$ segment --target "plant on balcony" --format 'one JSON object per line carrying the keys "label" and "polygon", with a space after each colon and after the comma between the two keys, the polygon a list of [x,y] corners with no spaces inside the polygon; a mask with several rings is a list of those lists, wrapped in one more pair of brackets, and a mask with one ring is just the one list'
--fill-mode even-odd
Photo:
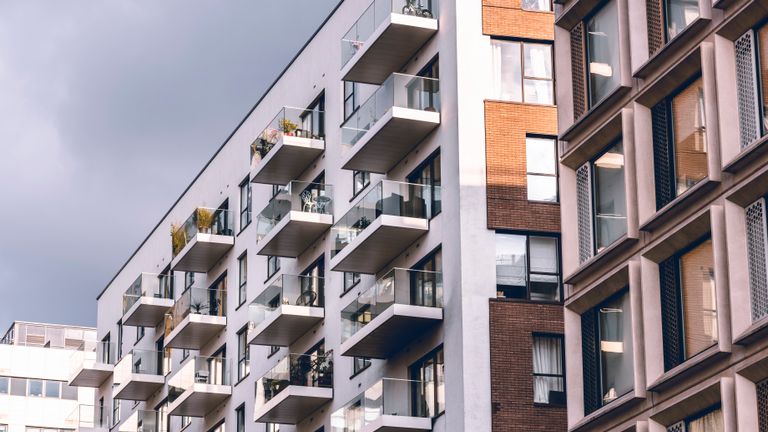
{"label": "plant on balcony", "polygon": [[182,250],[186,244],[186,239],[185,232],[179,224],[173,223],[171,225],[172,251],[174,256]]}
{"label": "plant on balcony", "polygon": [[199,232],[204,233],[210,233],[214,218],[214,214],[211,210],[203,208],[199,208],[197,211],[197,224]]}
{"label": "plant on balcony", "polygon": [[278,121],[279,128],[285,135],[292,136],[298,127],[298,125],[289,119],[283,118]]}

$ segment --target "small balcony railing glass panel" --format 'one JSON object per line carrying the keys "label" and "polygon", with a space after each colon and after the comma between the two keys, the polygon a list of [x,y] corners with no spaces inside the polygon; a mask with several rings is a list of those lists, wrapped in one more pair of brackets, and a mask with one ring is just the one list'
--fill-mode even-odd
{"label": "small balcony railing glass panel", "polygon": [[440,187],[428,185],[382,180],[361,198],[339,221],[335,223],[331,230],[335,243],[331,252],[332,257],[338,254],[368,227],[374,221],[382,215],[430,219],[435,208],[439,208],[441,198]]}
{"label": "small balcony railing glass panel", "polygon": [[226,290],[218,289],[196,288],[192,287],[184,291],[171,310],[166,316],[165,333],[166,337],[191,314],[211,316],[226,317],[227,294]]}
{"label": "small balcony railing glass panel", "polygon": [[115,382],[121,384],[129,381],[132,374],[158,375],[162,375],[162,366],[164,359],[164,353],[151,350],[134,349],[129,352],[130,357],[130,362],[125,361],[129,356],[125,356],[117,364],[114,371]]}
{"label": "small balcony railing glass panel", "polygon": [[95,429],[105,429],[105,430],[111,426],[109,419],[107,407],[101,408],[102,412],[98,412],[96,408],[92,405],[79,404],[65,419],[66,428],[74,430]]}
{"label": "small balcony railing glass panel", "polygon": [[329,215],[333,214],[333,185],[309,182],[292,181],[286,186],[281,188],[257,217],[257,236],[259,240],[264,237],[292,211]]}
{"label": "small balcony railing glass panel", "polygon": [[226,236],[234,236],[234,228],[233,212],[225,209],[208,208],[200,207],[195,210],[181,226],[172,225],[171,232],[173,257],[177,256],[191,240],[195,238],[198,233]]}
{"label": "small balcony railing glass panel", "polygon": [[143,297],[169,299],[173,299],[173,290],[174,284],[172,275],[146,273],[142,273],[123,295],[123,314],[126,314],[131,308],[135,304]]}
{"label": "small balcony railing glass panel", "polygon": [[429,419],[433,416],[426,395],[431,383],[401,379],[384,378],[378,381],[364,392],[356,397],[345,406],[331,414],[331,432],[360,432],[367,426],[385,416],[412,417]]}
{"label": "small balcony railing glass panel", "polygon": [[347,148],[354,146],[391,108],[395,107],[432,112],[440,112],[440,90],[439,79],[394,73],[342,124],[342,145]]}
{"label": "small balcony railing glass panel", "polygon": [[438,272],[395,268],[378,280],[375,284],[364,291],[341,311],[342,331],[342,343],[348,339],[394,304],[443,308],[443,293],[442,274]]}
{"label": "small balcony railing glass panel", "polygon": [[281,139],[286,136],[319,140],[324,140],[324,119],[325,113],[317,109],[305,109],[286,107],[281,110],[251,145],[250,153],[251,159],[251,167],[258,165],[270,152]]}
{"label": "small balcony railing glass panel", "polygon": [[277,279],[264,290],[249,306],[249,315],[251,328],[255,328],[267,319],[282,305],[292,305],[310,307],[323,307],[322,291],[323,278],[315,276],[280,275]]}
{"label": "small balcony railing glass panel", "polygon": [[166,432],[166,428],[161,428],[161,425],[165,426],[165,421],[160,419],[162,415],[159,411],[141,410],[136,410],[118,427],[117,432]]}
{"label": "small balcony railing glass panel", "polygon": [[186,391],[191,389],[196,384],[224,386],[229,386],[232,384],[231,377],[231,368],[228,359],[220,357],[192,356],[184,362],[179,370],[168,380],[169,392],[169,402],[172,403],[182,394]]}
{"label": "small balcony railing glass panel", "polygon": [[284,357],[280,362],[257,381],[257,401],[261,400],[266,403],[290,386],[333,388],[333,354],[329,352],[322,355],[295,354],[291,353]]}
{"label": "small balcony railing glass panel", "polygon": [[84,341],[77,349],[72,352],[70,359],[71,372],[81,368],[85,369],[90,368],[97,364],[106,365],[113,365],[117,362],[116,353],[116,344],[110,342],[100,341]]}
{"label": "small balcony railing glass panel", "polygon": [[428,18],[436,18],[439,14],[439,0],[374,0],[343,37],[341,41],[342,59],[342,68],[346,65],[365,44],[382,22],[393,13]]}

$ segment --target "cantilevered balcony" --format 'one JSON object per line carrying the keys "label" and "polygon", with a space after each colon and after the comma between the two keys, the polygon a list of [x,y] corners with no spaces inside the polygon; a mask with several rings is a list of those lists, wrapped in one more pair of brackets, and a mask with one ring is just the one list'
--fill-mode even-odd
{"label": "cantilevered balcony", "polygon": [[325,404],[333,399],[333,363],[332,352],[321,355],[289,354],[261,378],[256,382],[256,398],[254,416],[255,422],[265,422],[285,424],[297,424],[306,418]]}
{"label": "cantilevered balcony", "polygon": [[116,386],[113,392],[113,398],[137,401],[146,401],[152,395],[163,387],[165,380],[162,368],[164,353],[156,351],[133,349],[118,362],[114,369],[114,382]]}
{"label": "cantilevered balcony", "polygon": [[191,356],[182,364],[180,369],[168,380],[169,405],[168,410],[168,415],[179,416],[203,417],[223,403],[232,393],[231,380],[231,371],[229,362],[225,358],[215,357]]}
{"label": "cantilevered balcony", "polygon": [[297,257],[318,239],[333,223],[333,186],[317,183],[292,181],[285,187],[281,188],[257,217],[257,234],[258,238],[257,251],[259,255],[288,257],[293,258]]}
{"label": "cantilevered balcony", "polygon": [[196,209],[182,225],[171,227],[172,252],[173,258],[171,265],[174,271],[180,271],[206,273],[233,247],[234,243],[233,219],[232,212],[223,209],[201,208]]}
{"label": "cantilevered balcony", "polygon": [[165,317],[165,346],[172,348],[190,349],[199,350],[212,338],[226,327],[226,290],[218,288],[188,288],[176,302],[170,312]]}
{"label": "cantilevered balcony", "polygon": [[441,322],[443,318],[443,289],[441,272],[401,269],[396,268],[380,279],[372,286],[363,292],[341,311],[342,335],[341,354],[345,356],[353,356],[383,359],[388,358],[430,329]]}
{"label": "cantilevered balcony", "polygon": [[108,408],[104,408],[99,413],[96,408],[92,405],[79,404],[76,409],[67,416],[65,420],[65,424],[67,429],[77,432],[107,432],[111,426],[108,415]]}
{"label": "cantilevered balcony", "polygon": [[325,148],[324,125],[324,112],[314,109],[302,109],[286,107],[282,109],[251,145],[251,181],[257,183],[284,185],[300,176],[314,160],[322,154]]}
{"label": "cantilevered balcony", "polygon": [[165,425],[167,421],[163,418],[163,414],[157,411],[137,410],[131,413],[129,417],[124,420],[117,428],[117,432],[165,432],[165,427],[160,427]]}
{"label": "cantilevered balcony", "polygon": [[429,220],[440,205],[440,187],[435,186],[397,182],[382,180],[367,193],[332,227],[331,232],[335,243],[331,252],[332,256],[330,266],[332,270],[372,274],[377,273],[415,241],[429,230]]}
{"label": "cantilevered balcony", "polygon": [[305,334],[324,319],[323,278],[312,276],[281,275],[260,294],[255,299],[249,307],[250,322],[249,339],[249,344],[276,346],[288,346]]}
{"label": "cantilevered balcony", "polygon": [[375,0],[371,4],[344,36],[341,41],[342,59],[342,80],[375,84],[379,84],[386,79],[388,73],[398,70],[438,31],[438,0]]}
{"label": "cantilevered balcony", "polygon": [[378,173],[387,173],[435,129],[439,126],[441,120],[439,79],[399,74],[395,73],[386,80],[367,101],[362,104],[342,125],[342,143],[343,147],[342,168],[349,170],[357,170]]}
{"label": "cantilevered balcony", "polygon": [[113,374],[116,357],[115,344],[107,342],[85,341],[72,354],[70,358],[70,377],[68,383],[71,386],[98,388],[107,379]]}
{"label": "cantilevered balcony", "polygon": [[154,327],[163,320],[166,313],[172,308],[174,303],[173,294],[173,276],[165,274],[142,273],[123,295],[123,325],[130,326]]}
{"label": "cantilevered balcony", "polygon": [[428,399],[425,395],[430,393],[424,390],[434,387],[432,383],[408,380],[388,378],[383,378],[331,415],[331,432],[405,432],[428,431],[432,430],[431,408],[432,404],[428,403]]}

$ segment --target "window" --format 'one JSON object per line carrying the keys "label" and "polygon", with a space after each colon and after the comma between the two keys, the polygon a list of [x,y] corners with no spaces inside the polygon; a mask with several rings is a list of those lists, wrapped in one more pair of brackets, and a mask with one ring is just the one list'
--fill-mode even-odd
{"label": "window", "polygon": [[98,425],[101,426],[106,426],[104,411],[105,406],[103,397],[102,396],[99,400],[98,407]]}
{"label": "window", "polygon": [[534,11],[552,11],[552,0],[522,0],[521,5],[522,10]]}
{"label": "window", "polygon": [[588,414],[620,397],[633,389],[634,379],[631,314],[629,289],[625,289],[581,315],[584,383],[584,400],[585,414]]}
{"label": "window", "polygon": [[222,419],[222,422],[210,429],[209,432],[225,432],[225,423]]}
{"label": "window", "polygon": [[252,193],[251,184],[247,176],[239,186],[240,196],[240,228],[241,232],[251,221]]}
{"label": "window", "polygon": [[409,368],[411,380],[419,382],[412,387],[412,400],[417,401],[425,401],[430,416],[437,416],[445,410],[445,383],[443,346],[437,349],[414,364]]}
{"label": "window", "polygon": [[164,334],[155,342],[155,348],[157,355],[157,361],[161,368],[161,372],[164,376],[171,372],[172,364],[172,348],[166,348],[164,345]]}
{"label": "window", "polygon": [[369,367],[371,364],[371,359],[363,357],[353,357],[353,376],[358,374]]}
{"label": "window", "polygon": [[245,424],[245,407],[244,405],[240,405],[236,410],[236,431],[239,432],[245,432],[246,427]]}
{"label": "window", "polygon": [[8,432],[8,425],[4,424],[0,424],[0,432]]}
{"label": "window", "polygon": [[359,283],[361,275],[359,273],[351,272],[344,272],[344,280],[343,293],[347,292]]}
{"label": "window", "polygon": [[344,100],[344,120],[347,120],[359,107],[359,102],[357,96],[358,86],[357,82],[345,81],[343,82]]}
{"label": "window", "polygon": [[188,349],[182,349],[182,360],[183,360],[189,357],[190,353],[190,350]]}
{"label": "window", "polygon": [[0,377],[0,394],[9,394],[10,392],[10,379],[7,377]]}
{"label": "window", "polygon": [[[168,423],[168,407],[169,403],[167,399],[166,399],[155,407],[155,409],[157,412],[157,425],[156,432],[169,432]],[[140,430],[144,430],[141,427]]]}
{"label": "window", "polygon": [[30,379],[27,381],[28,385],[28,389],[27,396],[42,397],[43,395],[43,380]]}
{"label": "window", "polygon": [[172,272],[169,266],[164,269],[162,273],[158,275],[158,283],[160,296],[163,298],[172,299],[174,298],[174,288]]}
{"label": "window", "polygon": [[324,280],[325,272],[324,257],[322,256],[301,273],[299,280],[301,285],[300,290],[302,299],[307,306],[324,306]]}
{"label": "window", "polygon": [[496,233],[496,271],[497,297],[525,299],[536,301],[561,301],[560,289],[559,246],[557,237],[545,236],[531,236],[523,234],[514,234]]}
{"label": "window", "polygon": [[111,425],[117,425],[120,421],[120,410],[121,400],[113,400],[112,415],[111,421]]}
{"label": "window", "polygon": [[266,432],[279,432],[280,430],[280,425],[275,423],[267,423],[266,426]]}
{"label": "window", "polygon": [[410,273],[410,304],[419,306],[438,307],[442,307],[442,251],[439,247],[413,266]]}
{"label": "window", "polygon": [[61,398],[61,382],[57,381],[45,381],[45,397],[52,398]]}
{"label": "window", "polygon": [[370,173],[363,171],[353,171],[353,196],[356,196],[370,184]]}
{"label": "window", "polygon": [[145,328],[142,326],[137,326],[136,329],[136,342],[140,341],[144,336],[145,334]]}
{"label": "window", "polygon": [[421,194],[428,196],[421,196],[427,206],[426,211],[427,217],[432,218],[441,212],[441,160],[439,150],[431,155],[413,172],[407,178],[407,182],[415,184],[428,186],[428,188],[415,188],[414,192],[417,196]]}
{"label": "window", "polygon": [[325,97],[323,93],[312,102],[301,115],[301,124],[300,128],[306,133],[309,133],[312,139],[324,139],[324,125]]}
{"label": "window", "polygon": [[659,263],[660,286],[662,309],[662,328],[665,370],[671,369],[697,354],[716,344],[718,339],[716,297],[714,278],[714,259],[711,239],[705,238],[686,249]]}
{"label": "window", "polygon": [[548,43],[540,43],[513,41],[494,39],[492,42],[493,98],[499,100],[540,104],[554,104],[554,92],[552,58],[552,45]]}
{"label": "window", "polygon": [[589,107],[595,106],[617,88],[619,84],[619,72],[620,68],[619,53],[618,14],[616,0],[611,0],[585,22],[586,32],[586,41],[587,65],[589,96]]}
{"label": "window", "polygon": [[123,358],[122,357],[122,353],[123,331],[123,327],[122,320],[121,320],[117,322],[117,326],[118,334],[116,350],[116,358],[118,361]]}
{"label": "window", "polygon": [[534,335],[533,340],[533,375],[534,403],[558,405],[565,405],[564,376],[564,366],[563,339],[562,335]]}
{"label": "window", "polygon": [[238,301],[238,305],[242,305],[246,301],[247,295],[247,255],[245,252],[238,260],[239,271],[238,275],[239,279]]}
{"label": "window", "polygon": [[558,202],[557,170],[557,162],[556,139],[530,136],[526,136],[526,159],[527,181],[527,198],[531,201]]}
{"label": "window", "polygon": [[185,289],[189,288],[193,286],[195,281],[195,274],[192,272],[185,272],[185,286],[184,284]]}
{"label": "window", "polygon": [[183,429],[190,425],[192,421],[192,418],[188,416],[181,416],[181,428]]}
{"label": "window", "polygon": [[237,333],[238,351],[238,381],[241,380],[249,374],[249,355],[248,330],[247,325]]}
{"label": "window", "polygon": [[667,40],[674,38],[699,17],[699,9],[697,0],[665,0],[665,14],[664,12],[666,34]]}
{"label": "window", "polygon": [[280,269],[280,258],[276,256],[267,256],[267,279],[268,279],[275,275]]}
{"label": "window", "polygon": [[687,419],[674,424],[667,427],[667,431],[672,432],[676,432],[680,431],[687,432],[723,432],[724,430],[723,416],[719,405],[701,413],[697,414]]}
{"label": "window", "polygon": [[271,344],[270,349],[268,355],[268,357],[270,357],[276,353],[280,351],[281,347],[280,346],[272,345]]}

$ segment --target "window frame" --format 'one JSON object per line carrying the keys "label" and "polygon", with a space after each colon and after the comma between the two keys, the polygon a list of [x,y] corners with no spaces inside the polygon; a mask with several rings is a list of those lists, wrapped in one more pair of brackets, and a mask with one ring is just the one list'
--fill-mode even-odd
{"label": "window frame", "polygon": [[[536,232],[507,230],[496,230],[494,235],[509,235],[525,237],[526,247],[525,271],[526,281],[526,298],[510,297],[497,297],[497,299],[532,302],[532,303],[553,304],[562,304],[564,297],[562,266],[562,252],[561,237],[559,233]],[[535,275],[554,276],[558,277],[558,300],[553,301],[549,300],[535,300],[531,299],[531,270],[530,261],[531,257],[530,250],[530,237],[535,237],[552,238],[556,240],[556,259],[558,272],[554,274],[541,272],[534,272]],[[497,292],[498,290],[498,282],[497,284]]]}
{"label": "window frame", "polygon": [[548,7],[550,7],[546,10],[536,9],[526,8],[524,5],[524,0],[519,4],[521,5],[520,9],[524,11],[531,12],[554,12],[553,4],[553,0],[548,0]]}
{"label": "window frame", "polygon": [[[498,36],[491,37],[491,44],[497,42],[511,44],[516,44],[519,46],[520,84],[520,101],[513,98],[504,99],[495,94],[493,99],[503,102],[507,102],[541,106],[553,106],[557,105],[556,92],[555,61],[554,52],[554,42],[546,40],[527,39]],[[551,78],[545,78],[525,76],[525,45],[544,45],[549,47],[550,59]],[[526,100],[525,93],[525,85],[526,81],[534,81],[551,82],[552,96],[552,100],[548,102],[530,101]]]}
{"label": "window frame", "polygon": [[[429,220],[431,220],[442,212],[442,193],[439,206],[437,205],[437,201],[435,196],[436,180],[440,180],[438,187],[442,188],[442,166],[441,149],[438,148],[422,160],[406,177],[406,181],[411,184],[419,184],[424,185],[424,183],[416,182],[416,177],[421,177],[425,169],[429,168],[430,173],[429,177],[430,181],[428,185],[430,189]],[[437,173],[435,162],[440,158],[440,172]],[[436,178],[436,173],[439,175]]]}
{"label": "window frame", "polygon": [[237,332],[237,352],[238,356],[237,371],[237,382],[242,381],[250,375],[250,366],[249,362],[250,352],[250,345],[248,339],[248,325],[246,325]]}
{"label": "window frame", "polygon": [[[526,200],[533,203],[554,204],[560,204],[559,170],[558,145],[558,140],[556,136],[533,134],[526,134],[525,138],[526,150]],[[528,159],[527,146],[529,138],[551,140],[554,151],[554,174],[550,174],[534,172],[529,171],[528,166]],[[528,195],[528,176],[547,177],[555,177],[555,201],[537,200],[530,199]]]}
{"label": "window frame", "polygon": [[[239,203],[240,207],[239,222],[239,232],[241,232],[251,224],[252,220],[252,185],[249,176],[246,177],[239,185]],[[245,203],[243,202],[243,198],[245,198]],[[244,215],[245,217],[245,224],[244,221]],[[245,187],[247,190],[243,190]]]}
{"label": "window frame", "polygon": [[[533,381],[535,382],[535,377],[546,377],[559,378],[562,383],[563,391],[564,395],[567,394],[566,371],[565,346],[565,338],[563,334],[540,332],[533,332],[531,340],[532,342],[532,349],[535,348],[535,342],[536,338],[541,338],[558,339],[560,346],[560,362],[562,371],[562,375],[552,374],[547,374],[532,372]],[[565,404],[557,404],[550,401],[549,403],[535,402],[534,400],[534,405],[543,406],[551,406],[558,407],[565,406]],[[533,351],[531,357],[533,359]]]}
{"label": "window frame", "polygon": [[[365,190],[370,186],[371,182],[371,173],[366,171],[353,170],[352,178],[353,190],[353,195],[351,200],[354,200],[359,194]],[[360,188],[357,187],[358,183],[357,181],[358,175],[361,175],[364,180],[361,184]]]}
{"label": "window frame", "polygon": [[[349,379],[351,379],[357,376],[372,366],[372,359],[370,358],[354,356],[352,359],[352,374]],[[358,367],[359,363],[363,365],[362,367]]]}
{"label": "window frame", "polygon": [[[273,277],[281,271],[281,266],[280,257],[271,255],[267,256],[267,268],[266,281],[270,280]],[[271,263],[275,263],[274,268],[272,268]]]}
{"label": "window frame", "polygon": [[238,307],[242,306],[247,300],[247,276],[248,270],[247,255],[247,251],[244,251],[238,258]]}
{"label": "window frame", "polygon": [[[437,365],[442,364],[444,372],[445,366],[445,359],[444,345],[442,344],[433,349],[423,356],[408,366],[409,380],[423,383],[421,377],[424,366],[430,359],[435,367],[434,375],[436,380],[433,383],[433,392],[429,396],[423,387],[422,389],[425,398],[432,397],[437,410],[432,414],[431,418],[435,418],[445,413],[445,406],[439,405],[439,392],[440,386],[438,380]],[[445,374],[443,373],[442,377],[443,391],[445,388]],[[439,358],[442,358],[442,363],[437,362]],[[415,391],[415,387],[412,387],[411,392]],[[413,400],[417,400],[412,394]],[[418,370],[418,374],[414,373]]]}
{"label": "window frame", "polygon": [[627,184],[626,161],[627,156],[622,134],[610,141],[594,156],[589,161],[590,177],[591,209],[590,207],[592,230],[592,258],[609,249],[614,245],[621,241],[622,238],[628,235],[629,230],[628,219],[628,215],[624,215],[625,223],[625,232],[611,243],[604,246],[602,250],[598,250],[598,234],[599,230],[597,225],[598,215],[597,201],[596,162],[619,144],[622,148],[622,156],[624,159],[624,164],[622,168],[623,173],[624,195],[624,208],[626,213],[628,213],[628,206],[626,190]]}
{"label": "window frame", "polygon": [[245,403],[243,403],[235,409],[235,418],[236,432],[245,432],[247,428],[246,429],[245,407]]}
{"label": "window frame", "polygon": [[[344,81],[343,79],[342,84],[343,101],[342,106],[342,115],[343,121],[342,123],[346,121],[356,113],[360,106],[357,96],[358,87],[358,83],[353,81]],[[350,109],[349,113],[347,110],[347,101],[351,102]],[[348,93],[347,89],[348,89],[347,84],[350,84],[349,91]]]}
{"label": "window frame", "polygon": [[[587,15],[581,21],[584,33],[583,40],[585,93],[586,105],[586,109],[582,117],[606,100],[608,100],[614,92],[621,87],[621,83],[620,79],[621,71],[616,71],[619,75],[619,81],[615,87],[598,100],[593,100],[592,95],[592,86],[590,78],[590,46],[587,35],[588,31],[588,22],[592,19],[599,13],[609,4],[619,0],[602,0],[602,2],[597,6]],[[616,28],[618,30],[620,23],[620,18],[618,15],[618,4],[616,4],[617,16]],[[617,43],[619,58],[620,65],[621,48],[621,44]]]}

